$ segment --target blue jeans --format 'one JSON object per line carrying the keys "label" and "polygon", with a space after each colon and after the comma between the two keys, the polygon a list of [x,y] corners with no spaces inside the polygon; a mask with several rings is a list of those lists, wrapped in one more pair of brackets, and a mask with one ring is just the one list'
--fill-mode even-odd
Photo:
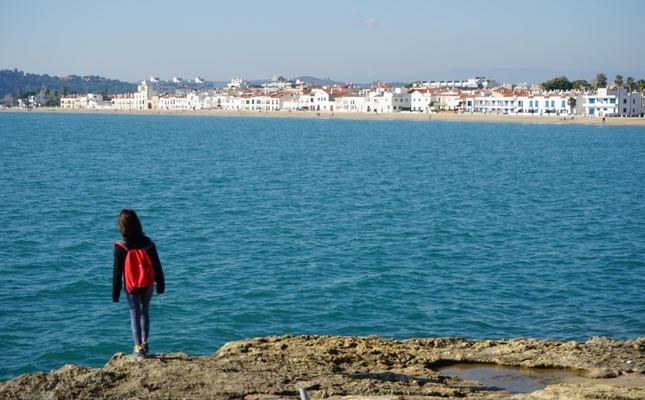
{"label": "blue jeans", "polygon": [[148,341],[150,323],[149,312],[149,306],[153,293],[153,286],[143,292],[137,293],[126,293],[128,303],[130,312],[132,331],[134,342],[136,346],[141,346],[142,343]]}

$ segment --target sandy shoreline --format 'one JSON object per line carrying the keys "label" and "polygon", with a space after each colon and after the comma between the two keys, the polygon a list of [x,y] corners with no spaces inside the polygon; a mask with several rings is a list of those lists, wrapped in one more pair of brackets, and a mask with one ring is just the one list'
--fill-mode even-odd
{"label": "sandy shoreline", "polygon": [[29,110],[23,109],[5,109],[0,112],[68,113],[91,114],[164,115],[230,117],[264,117],[287,118],[305,118],[381,120],[444,121],[472,122],[511,123],[564,124],[598,125],[617,126],[645,126],[645,118],[637,117],[606,117],[604,123],[602,117],[574,116],[576,117],[563,116],[487,114],[477,113],[455,113],[449,112],[428,114],[424,113],[405,112],[393,113],[364,113],[316,111],[272,111],[268,112],[248,111],[218,110],[109,110],[83,109],[40,108]]}

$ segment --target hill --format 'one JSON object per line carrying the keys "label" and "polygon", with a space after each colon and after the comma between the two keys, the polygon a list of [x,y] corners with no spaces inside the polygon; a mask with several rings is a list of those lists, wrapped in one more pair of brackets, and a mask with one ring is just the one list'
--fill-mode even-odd
{"label": "hill", "polygon": [[342,85],[346,84],[346,82],[336,81],[331,80],[330,78],[322,79],[309,76],[301,76],[293,79],[298,79],[309,84],[324,86],[342,86]]}
{"label": "hill", "polygon": [[16,69],[12,70],[0,70],[0,99],[4,98],[7,94],[16,93],[20,90],[22,93],[35,92],[43,90],[59,91],[73,93],[97,93],[106,92],[110,94],[129,93],[136,92],[137,88],[137,84],[110,79],[98,76],[79,76],[73,75],[61,77],[47,75],[31,74]]}
{"label": "hill", "polygon": [[361,87],[366,88],[379,83],[385,83],[397,87],[403,87],[411,82],[382,81],[374,81],[370,83],[364,82],[352,82],[336,81],[329,79],[331,78],[322,79],[309,76],[301,76],[294,79],[300,79],[300,80],[309,84],[324,86],[342,86],[346,84],[351,83],[355,87]]}

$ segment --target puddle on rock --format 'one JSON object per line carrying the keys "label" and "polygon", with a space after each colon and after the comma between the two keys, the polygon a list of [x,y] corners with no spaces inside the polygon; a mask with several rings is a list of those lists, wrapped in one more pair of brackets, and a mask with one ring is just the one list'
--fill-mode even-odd
{"label": "puddle on rock", "polygon": [[529,393],[546,388],[546,386],[563,382],[568,379],[584,377],[583,373],[578,371],[551,369],[529,368],[519,368],[489,364],[455,364],[438,369],[442,374],[456,376],[464,379],[477,381],[486,386],[504,389],[513,394]]}

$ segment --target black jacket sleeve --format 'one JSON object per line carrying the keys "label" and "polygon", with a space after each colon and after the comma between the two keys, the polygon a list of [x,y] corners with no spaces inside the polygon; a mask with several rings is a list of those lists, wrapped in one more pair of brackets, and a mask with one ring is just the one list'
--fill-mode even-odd
{"label": "black jacket sleeve", "polygon": [[113,302],[119,302],[120,295],[123,285],[123,273],[125,261],[126,254],[127,254],[126,250],[116,244],[114,246],[114,263],[113,267],[112,290],[112,298]]}
{"label": "black jacket sleeve", "polygon": [[155,273],[156,290],[157,294],[163,294],[165,291],[165,279],[161,263],[157,251],[156,246],[152,246],[147,252],[151,259]]}

